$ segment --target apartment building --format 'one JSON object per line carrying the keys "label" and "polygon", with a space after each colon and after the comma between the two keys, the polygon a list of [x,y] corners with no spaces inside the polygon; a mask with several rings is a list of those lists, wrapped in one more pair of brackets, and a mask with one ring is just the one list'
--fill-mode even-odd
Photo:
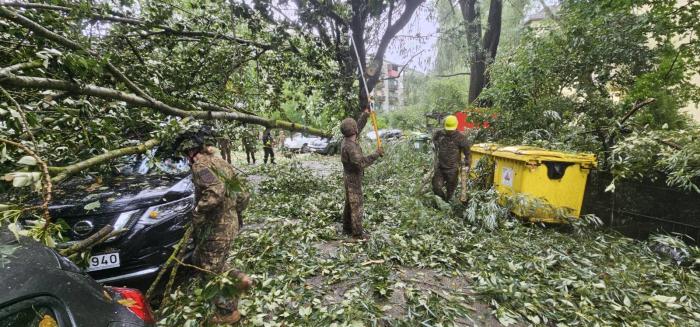
{"label": "apartment building", "polygon": [[403,66],[384,60],[380,72],[380,80],[374,88],[371,94],[374,100],[375,110],[387,112],[396,110],[400,108],[404,105],[404,78],[405,70],[409,68],[404,69]]}

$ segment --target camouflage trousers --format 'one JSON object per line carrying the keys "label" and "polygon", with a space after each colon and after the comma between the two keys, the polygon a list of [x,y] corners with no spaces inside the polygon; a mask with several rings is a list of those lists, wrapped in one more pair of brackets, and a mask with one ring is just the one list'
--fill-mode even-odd
{"label": "camouflage trousers", "polygon": [[[441,169],[436,167],[434,173],[432,180],[432,187],[434,194],[440,197],[445,201],[450,201],[456,189],[458,182],[459,172],[459,168],[451,169]],[[446,191],[444,190],[446,187]]]}
{"label": "camouflage trousers", "polygon": [[[195,248],[192,257],[192,261],[194,265],[204,270],[220,275],[229,272],[233,272],[231,267],[227,260],[229,256],[231,245],[239,231],[238,218],[235,211],[227,215],[234,222],[227,222],[223,220],[209,226],[197,226],[195,230]],[[237,310],[238,298],[230,298],[219,296],[212,300],[218,314],[227,314]],[[202,283],[206,283],[207,280],[212,277],[207,272],[196,270],[197,276]]]}
{"label": "camouflage trousers", "polygon": [[255,152],[255,148],[253,147],[245,147],[246,157],[247,163],[249,164],[252,162],[254,164],[256,163]]}
{"label": "camouflage trousers", "polygon": [[236,209],[238,221],[238,225],[239,231],[243,226],[243,212],[247,207],[249,203],[250,199],[250,193],[246,192],[241,192],[237,194],[236,195]]}
{"label": "camouflage trousers", "polygon": [[363,220],[363,199],[362,190],[349,190],[346,186],[346,197],[343,215],[343,232],[358,237],[363,235],[362,218]]}

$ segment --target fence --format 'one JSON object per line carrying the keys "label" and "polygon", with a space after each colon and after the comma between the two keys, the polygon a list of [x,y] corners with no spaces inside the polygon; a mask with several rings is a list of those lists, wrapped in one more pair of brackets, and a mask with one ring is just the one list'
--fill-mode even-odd
{"label": "fence", "polygon": [[659,181],[638,182],[632,181],[616,182],[615,193],[604,191],[612,179],[610,174],[602,172],[592,172],[589,176],[588,184],[584,198],[582,213],[592,213],[601,218],[607,226],[633,238],[645,239],[652,233],[680,233],[688,236],[693,239],[696,244],[700,244],[700,194],[689,191],[688,192],[666,186],[662,177]]}

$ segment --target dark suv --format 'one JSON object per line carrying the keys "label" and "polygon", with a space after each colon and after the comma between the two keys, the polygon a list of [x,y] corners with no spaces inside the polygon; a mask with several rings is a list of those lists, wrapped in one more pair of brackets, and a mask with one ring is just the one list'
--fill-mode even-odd
{"label": "dark suv", "polygon": [[111,285],[127,285],[143,289],[147,286],[171,253],[174,246],[181,238],[194,206],[194,194],[188,165],[183,161],[170,159],[162,161],[137,156],[131,158],[120,168],[118,173],[100,180],[75,179],[61,186],[62,192],[57,194],[58,200],[51,206],[52,218],[65,221],[70,228],[67,236],[74,241],[85,239],[95,233],[106,225],[112,225],[115,230],[126,230],[123,234],[108,240],[92,249],[92,255],[89,259],[88,273],[99,282]]}

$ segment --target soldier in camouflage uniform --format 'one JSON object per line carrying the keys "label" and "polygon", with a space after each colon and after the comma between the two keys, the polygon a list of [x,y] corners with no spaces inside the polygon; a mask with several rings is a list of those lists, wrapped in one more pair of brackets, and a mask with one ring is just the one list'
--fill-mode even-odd
{"label": "soldier in camouflage uniform", "polygon": [[255,164],[256,160],[255,155],[257,144],[257,134],[253,129],[249,127],[245,127],[242,138],[244,149],[246,153],[246,159],[248,164]]}
{"label": "soldier in camouflage uniform", "polygon": [[[237,178],[233,167],[221,158],[212,154],[205,143],[206,134],[201,131],[180,142],[179,148],[187,155],[191,165],[193,183],[195,187],[195,194],[196,206],[193,212],[192,222],[195,248],[192,259],[194,265],[204,270],[218,274],[231,273],[231,268],[227,263],[230,247],[239,231],[239,225],[238,212],[244,209],[243,203],[237,203],[237,193],[232,194],[229,185]],[[238,299],[219,297],[214,302],[216,309],[215,315],[210,321],[214,323],[236,323],[240,318],[240,313],[237,309]],[[240,280],[239,288],[246,291],[252,283],[249,277],[240,272],[233,272],[233,277]],[[199,278],[208,277],[199,272]]]}
{"label": "soldier in camouflage uniform", "polygon": [[271,164],[275,164],[275,160],[273,147],[274,143],[274,139],[272,135],[271,130],[270,128],[266,128],[263,134],[262,140],[263,144],[264,156],[264,163],[267,164],[268,158],[270,158],[270,162]]}
{"label": "soldier in camouflage uniform", "polygon": [[344,178],[345,194],[346,200],[343,215],[343,230],[346,234],[350,234],[354,237],[363,237],[363,226],[362,228],[363,207],[362,180],[365,168],[372,164],[377,158],[383,155],[383,151],[379,148],[376,152],[365,157],[360,146],[357,141],[357,137],[366,124],[369,113],[366,109],[359,117],[357,122],[351,118],[347,118],[342,121],[340,126],[341,132],[344,137],[341,147],[341,159],[344,171]]}
{"label": "soldier in camouflage uniform", "polygon": [[452,115],[445,118],[445,129],[436,131],[432,139],[435,147],[437,159],[435,163],[434,172],[432,183],[433,192],[445,201],[449,201],[452,197],[458,184],[459,171],[460,151],[464,154],[465,161],[464,162],[467,167],[470,163],[470,145],[465,135],[457,131],[457,118]]}

